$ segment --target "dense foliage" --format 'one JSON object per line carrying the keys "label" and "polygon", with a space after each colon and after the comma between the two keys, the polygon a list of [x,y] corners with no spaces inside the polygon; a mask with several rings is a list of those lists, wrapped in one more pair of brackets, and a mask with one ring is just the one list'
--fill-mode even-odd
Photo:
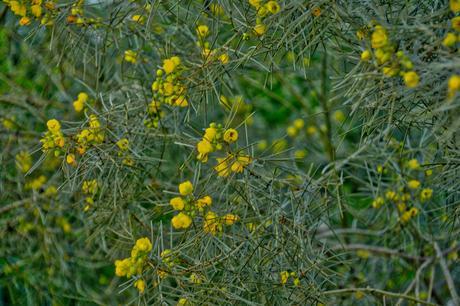
{"label": "dense foliage", "polygon": [[460,1],[406,0],[315,0],[117,0],[4,0],[0,5],[0,305],[460,305],[459,226],[460,204],[460,94]]}

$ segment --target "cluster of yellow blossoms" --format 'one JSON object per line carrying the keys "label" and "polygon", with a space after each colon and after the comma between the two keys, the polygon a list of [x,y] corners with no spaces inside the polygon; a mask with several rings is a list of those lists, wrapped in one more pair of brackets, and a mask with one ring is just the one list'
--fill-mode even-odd
{"label": "cluster of yellow blossoms", "polygon": [[98,189],[98,184],[96,179],[92,179],[94,180],[85,180],[82,185],[82,191],[85,196],[85,200],[86,206],[85,204],[84,210],[85,212],[89,210],[94,203],[94,198],[97,193]]}
{"label": "cluster of yellow blossoms", "polygon": [[181,79],[184,69],[181,63],[181,58],[174,56],[164,60],[162,68],[156,71],[156,80],[152,83],[153,99],[152,103],[156,102],[182,107],[188,106],[188,102],[186,98],[186,94],[187,90]]}
{"label": "cluster of yellow blossoms", "polygon": [[[208,161],[209,154],[223,149],[225,145],[230,145],[238,140],[238,132],[232,128],[224,129],[221,124],[211,123],[205,131],[202,140],[197,143],[197,150],[198,152],[197,159],[204,163]],[[224,158],[216,158],[217,164],[214,168],[219,176],[226,177],[232,172],[239,173],[243,172],[244,168],[250,164],[251,160],[250,156],[244,154],[240,152],[236,153],[228,153]]]}
{"label": "cluster of yellow blossoms", "polygon": [[196,31],[198,38],[198,43],[197,41],[198,46],[202,49],[202,55],[205,61],[205,62],[209,62],[213,61],[217,59],[224,65],[229,62],[229,55],[225,52],[218,49],[210,49],[211,44],[204,39],[210,35],[210,31],[208,25],[197,25]]}
{"label": "cluster of yellow blossoms", "polygon": [[[451,19],[451,26],[455,32],[451,32],[447,33],[443,41],[443,45],[447,47],[455,47],[460,40],[460,35],[456,33],[460,32],[460,15]],[[456,94],[460,89],[460,75],[452,75],[448,81],[448,86],[447,97],[450,99],[454,98]],[[456,13],[460,12],[460,0],[450,0],[450,8],[452,12],[456,14]]]}
{"label": "cluster of yellow blossoms", "polygon": [[[387,190],[383,196],[379,196],[374,199],[372,203],[372,206],[377,209],[381,207],[387,201],[395,205],[399,213],[399,219],[401,223],[407,223],[410,219],[418,214],[419,210],[414,204],[417,197],[422,204],[432,198],[433,190],[429,188],[425,188],[421,189],[421,183],[418,179],[411,178],[406,182],[405,186],[399,188],[397,192],[393,190]],[[420,170],[420,165],[417,159],[411,159],[406,164],[406,168],[410,171],[415,171]],[[384,166],[380,166],[376,169],[378,173],[386,173]],[[432,174],[432,170],[427,170],[424,174],[426,178]],[[413,207],[408,207],[407,203],[411,203]]]}
{"label": "cluster of yellow blossoms", "polygon": [[77,151],[81,156],[85,153],[88,148],[94,145],[103,143],[105,138],[105,134],[102,128],[99,120],[96,115],[92,114],[89,117],[89,127],[84,129],[78,134],[76,136],[77,147]]}
{"label": "cluster of yellow blossoms", "polygon": [[14,14],[21,17],[18,23],[22,26],[26,26],[30,24],[34,18],[40,20],[41,24],[46,25],[52,25],[52,17],[55,15],[56,5],[54,1],[32,0],[30,1],[30,5],[26,5],[25,1],[17,0],[19,1],[6,0],[2,0],[10,9]]}
{"label": "cluster of yellow blossoms", "polygon": [[280,271],[280,281],[282,285],[286,285],[289,280],[289,278],[292,278],[293,282],[293,283],[295,286],[299,286],[300,284],[300,280],[295,272],[282,271],[281,273]]}
{"label": "cluster of yellow blossoms", "polygon": [[[186,229],[192,224],[193,218],[199,214],[204,216],[204,221],[203,228],[205,232],[215,234],[223,231],[223,225],[233,225],[238,219],[237,215],[227,214],[221,217],[211,210],[207,210],[212,204],[212,198],[209,196],[205,196],[201,198],[196,198],[193,194],[194,187],[189,180],[179,184],[179,192],[181,196],[172,198],[169,203],[175,210],[180,212],[172,218],[171,223],[175,229]],[[206,209],[206,213],[204,213]]]}
{"label": "cluster of yellow blossoms", "polygon": [[137,63],[138,53],[136,51],[130,50],[126,50],[124,53],[124,59],[125,61],[130,63],[135,64]]}
{"label": "cluster of yellow blossoms", "polygon": [[77,99],[73,102],[73,106],[76,112],[82,112],[85,107],[87,103],[89,98],[87,93],[83,92],[80,92],[77,97]]}
{"label": "cluster of yellow blossoms", "polygon": [[63,135],[61,131],[61,126],[59,121],[55,119],[51,119],[47,121],[47,126],[48,130],[40,141],[42,144],[42,149],[45,153],[52,151],[54,152],[55,156],[59,156],[65,144],[65,140]]}
{"label": "cluster of yellow blossoms", "polygon": [[[387,76],[392,77],[399,75],[403,78],[405,85],[409,88],[415,88],[419,83],[420,77],[413,69],[413,64],[407,56],[401,50],[396,52],[396,46],[390,40],[387,30],[382,25],[375,25],[371,37],[371,46],[373,50],[373,53],[368,49],[362,52],[361,57],[361,61],[368,61],[372,59],[372,55],[375,57],[377,66],[381,67],[382,73]],[[361,31],[357,32],[358,38],[363,38],[363,32]]]}
{"label": "cluster of yellow blossoms", "polygon": [[32,165],[32,158],[30,154],[26,151],[22,151],[17,154],[16,153],[15,159],[17,168],[23,173],[26,173],[31,169]]}
{"label": "cluster of yellow blossoms", "polygon": [[134,285],[140,293],[143,293],[146,287],[146,283],[141,277],[143,270],[149,254],[152,249],[152,245],[149,238],[145,237],[137,240],[134,246],[131,251],[131,256],[127,258],[120,260],[115,260],[115,272],[117,276],[122,277],[126,276],[128,279],[135,275],[136,281],[135,279]]}
{"label": "cluster of yellow blossoms", "polygon": [[274,0],[267,1],[259,0],[249,0],[249,4],[256,10],[257,17],[256,18],[256,24],[253,29],[255,34],[259,36],[263,35],[266,31],[266,27],[267,27],[264,23],[264,19],[270,15],[277,14],[281,8],[278,2]]}
{"label": "cluster of yellow blossoms", "polygon": [[116,142],[116,144],[119,150],[118,155],[118,156],[122,158],[122,163],[125,165],[129,166],[133,166],[134,164],[134,160],[133,160],[131,155],[129,152],[129,148],[130,148],[129,144],[129,140],[126,138],[122,138]]}
{"label": "cluster of yellow blossoms", "polygon": [[197,143],[197,150],[198,152],[197,159],[204,163],[208,162],[208,155],[213,152],[223,149],[224,144],[230,144],[238,140],[238,133],[234,128],[225,129],[219,124],[211,123],[207,129],[206,127],[205,133],[201,141]]}

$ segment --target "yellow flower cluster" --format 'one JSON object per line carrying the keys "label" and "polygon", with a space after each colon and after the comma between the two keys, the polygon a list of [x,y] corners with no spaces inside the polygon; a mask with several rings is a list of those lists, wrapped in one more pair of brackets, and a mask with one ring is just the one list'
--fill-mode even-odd
{"label": "yellow flower cluster", "polygon": [[126,50],[124,53],[124,59],[125,61],[130,63],[135,64],[137,63],[138,53],[136,51],[130,50]]}
{"label": "yellow flower cluster", "polygon": [[193,192],[194,189],[192,184],[189,180],[179,184],[179,188],[180,197],[175,197],[170,200],[170,204],[174,210],[179,211],[179,213],[173,217],[171,221],[174,228],[177,229],[185,229],[189,227],[192,223],[192,219],[198,212],[202,212],[205,208],[211,206],[212,202],[212,198],[209,196],[207,196],[197,199],[194,197]]}
{"label": "yellow flower cluster", "polygon": [[[415,207],[417,196],[422,204],[432,198],[433,190],[429,188],[423,188],[420,192],[421,182],[418,180],[413,178],[408,180],[406,185],[401,187],[395,191],[390,189],[386,191],[384,195],[378,196],[373,200],[372,205],[373,208],[377,209],[384,205],[386,201],[390,202],[396,207],[399,214],[399,219],[401,223],[407,223],[412,218],[417,215],[419,211],[417,207]],[[419,171],[421,167],[417,159],[410,159],[403,165],[408,169],[411,176],[415,176],[418,174],[411,171]],[[383,166],[379,165],[377,171],[379,174],[386,173]],[[425,173],[426,178],[431,175],[431,170],[427,170]],[[409,203],[412,207],[408,207]]]}
{"label": "yellow flower cluster", "polygon": [[84,108],[89,98],[87,93],[83,92],[80,92],[77,97],[77,99],[73,102],[73,106],[76,112],[81,112]]}
{"label": "yellow flower cluster", "polygon": [[227,177],[231,172],[238,173],[242,173],[245,167],[247,167],[252,161],[251,157],[242,153],[234,154],[228,153],[226,157],[221,158],[217,158],[217,164],[214,168],[218,175],[222,177]]}
{"label": "yellow flower cluster", "polygon": [[266,26],[264,23],[264,19],[270,15],[277,14],[281,8],[278,2],[274,0],[267,1],[259,0],[249,0],[249,4],[256,10],[256,24],[253,29],[256,35],[261,36],[266,33]]}
{"label": "yellow flower cluster", "polygon": [[100,17],[96,18],[92,18],[84,17],[84,0],[76,0],[72,5],[70,13],[67,17],[66,19],[67,23],[71,24],[75,24],[79,26],[83,26],[92,24],[93,25],[97,27],[98,26],[102,23],[102,19]]}
{"label": "yellow flower cluster", "polygon": [[208,162],[208,155],[211,153],[222,149],[225,143],[229,144],[237,141],[238,137],[238,132],[234,129],[230,128],[228,129],[224,129],[221,124],[211,123],[209,127],[205,129],[205,133],[201,141],[197,143],[197,150],[198,152],[197,159],[204,163]]}
{"label": "yellow flower cluster", "polygon": [[290,278],[292,278],[293,282],[293,283],[295,286],[299,286],[300,284],[300,280],[295,272],[282,271],[281,273],[280,271],[280,281],[282,285],[286,285]]}
{"label": "yellow flower cluster", "polygon": [[122,158],[122,163],[125,165],[129,166],[133,166],[134,164],[134,160],[133,160],[131,155],[129,152],[129,140],[126,138],[122,138],[116,142],[116,144],[119,150],[118,155],[118,156]]}
{"label": "yellow flower cluster", "polygon": [[189,180],[179,184],[179,192],[181,196],[172,198],[169,203],[175,210],[180,212],[172,218],[171,223],[175,229],[185,229],[191,226],[194,217],[205,212],[204,217],[203,230],[208,233],[215,234],[223,231],[223,225],[232,225],[238,220],[238,216],[231,214],[227,214],[221,217],[218,216],[215,212],[208,210],[212,203],[212,199],[210,196],[206,196],[199,198],[194,197],[193,193],[194,187]]}
{"label": "yellow flower cluster", "polygon": [[216,49],[210,49],[211,45],[208,41],[204,40],[210,35],[210,31],[207,25],[202,24],[197,26],[196,31],[198,38],[198,43],[197,41],[198,46],[202,49],[202,55],[205,62],[209,62],[213,61],[217,59],[224,65],[228,63],[230,58],[228,54],[222,50]]}
{"label": "yellow flower cluster", "polygon": [[48,130],[40,141],[42,144],[42,149],[45,153],[54,150],[55,157],[60,155],[62,147],[64,147],[65,141],[64,137],[61,131],[61,126],[59,121],[55,119],[47,120],[47,126]]}
{"label": "yellow flower cluster", "polygon": [[26,26],[31,23],[33,18],[40,20],[42,25],[52,25],[51,19],[54,14],[55,8],[56,10],[56,5],[54,1],[32,0],[26,6],[25,1],[21,1],[3,0],[10,9],[14,14],[21,17],[18,23],[22,26]]}
{"label": "yellow flower cluster", "polygon": [[453,75],[449,78],[448,83],[448,92],[447,94],[448,98],[452,99],[460,89],[460,76],[458,75]]}
{"label": "yellow flower cluster", "polygon": [[140,278],[143,271],[144,266],[149,254],[152,249],[152,245],[148,237],[144,237],[137,240],[134,246],[131,251],[131,256],[127,258],[120,260],[115,260],[115,274],[119,277],[125,277],[130,278],[133,276],[137,275],[137,279],[134,283],[135,288],[137,288],[140,293],[143,293],[146,287],[145,281]]}
{"label": "yellow flower cluster", "polygon": [[232,225],[237,222],[240,218],[236,215],[232,214],[226,214],[222,216],[218,216],[215,212],[211,211],[209,211],[205,214],[203,228],[206,233],[208,233],[214,235],[223,231],[223,226],[226,225]]}
{"label": "yellow flower cluster", "polygon": [[76,135],[77,146],[77,150],[80,155],[83,155],[90,146],[103,143],[105,138],[105,134],[101,127],[100,122],[95,114],[91,114],[89,118],[89,128],[83,129],[80,133]]}
{"label": "yellow flower cluster", "polygon": [[287,127],[286,131],[288,135],[288,136],[293,137],[297,136],[299,132],[303,129],[305,123],[304,120],[299,118],[299,119],[294,120],[292,124]]}
{"label": "yellow flower cluster", "polygon": [[85,193],[85,200],[86,206],[85,204],[84,210],[85,212],[89,210],[94,203],[94,198],[97,193],[98,189],[98,184],[96,179],[92,179],[94,180],[85,180],[82,185],[82,191],[84,195]]}
{"label": "yellow flower cluster", "polygon": [[25,173],[29,171],[32,166],[32,158],[30,154],[26,151],[22,151],[17,154],[16,153],[15,159],[17,168],[23,173]]}
{"label": "yellow flower cluster", "polygon": [[409,88],[414,88],[418,86],[420,79],[419,75],[413,70],[413,64],[409,58],[401,50],[396,52],[396,47],[390,40],[387,30],[382,25],[375,25],[371,37],[371,48],[373,49],[373,53],[368,49],[361,53],[361,61],[368,61],[372,59],[372,55],[374,55],[377,64],[381,69],[383,74],[389,77],[393,77],[399,75],[403,78],[405,85]]}
{"label": "yellow flower cluster", "polygon": [[47,179],[44,175],[41,175],[36,178],[33,179],[26,183],[25,188],[27,190],[38,190],[46,183]]}
{"label": "yellow flower cluster", "polygon": [[160,102],[153,99],[149,105],[148,104],[148,108],[147,112],[148,118],[144,120],[144,125],[149,128],[157,128],[162,117],[163,118],[165,114],[165,113],[161,108],[161,104]]}
{"label": "yellow flower cluster", "polygon": [[443,45],[447,47],[454,47],[460,40],[459,35],[458,37],[458,32],[460,32],[460,16],[458,16],[451,19],[451,25],[452,29],[456,32],[448,32],[443,40]]}
{"label": "yellow flower cluster", "polygon": [[158,69],[156,73],[156,78],[151,87],[153,92],[153,99],[152,103],[158,103],[160,105],[164,103],[171,105],[182,107],[188,106],[188,102],[186,98],[186,94],[187,90],[181,79],[182,74],[184,70],[179,57],[175,56],[164,60],[163,63],[162,69]]}

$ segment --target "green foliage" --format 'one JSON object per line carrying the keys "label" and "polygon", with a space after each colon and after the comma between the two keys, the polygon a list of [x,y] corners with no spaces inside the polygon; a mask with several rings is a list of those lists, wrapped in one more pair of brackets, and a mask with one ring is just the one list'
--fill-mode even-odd
{"label": "green foliage", "polygon": [[[459,96],[460,84],[458,55],[460,3],[441,1],[256,1],[252,0],[160,1],[9,1],[0,4],[0,255],[0,305],[266,305],[416,305],[459,305],[460,272],[458,266],[459,200]],[[454,41],[445,41],[449,32]]]}

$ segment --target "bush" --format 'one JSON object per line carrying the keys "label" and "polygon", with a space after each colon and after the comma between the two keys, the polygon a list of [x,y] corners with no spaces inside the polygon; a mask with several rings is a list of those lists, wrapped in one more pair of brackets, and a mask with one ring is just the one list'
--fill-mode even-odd
{"label": "bush", "polygon": [[458,139],[460,74],[457,46],[460,41],[460,1],[303,1],[299,0],[107,1],[4,0],[0,7],[0,102],[1,136],[0,225],[0,304],[29,305],[103,304],[144,305],[376,305],[395,304],[460,305],[460,271],[458,265],[460,143]]}

